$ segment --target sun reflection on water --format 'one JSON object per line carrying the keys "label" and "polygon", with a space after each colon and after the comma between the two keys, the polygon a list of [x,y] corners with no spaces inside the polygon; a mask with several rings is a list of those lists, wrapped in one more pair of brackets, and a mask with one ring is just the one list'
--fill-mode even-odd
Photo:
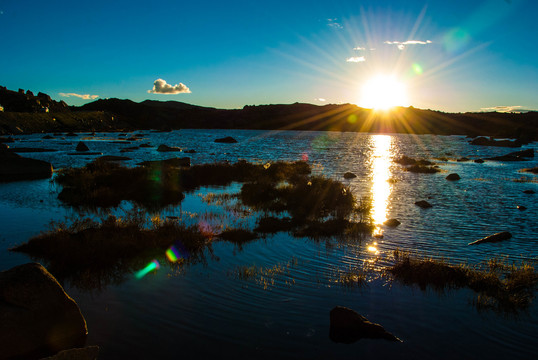
{"label": "sun reflection on water", "polygon": [[390,165],[392,160],[390,159],[391,151],[392,137],[388,135],[373,135],[371,139],[373,151],[371,163],[372,179],[372,186],[371,190],[372,198],[372,217],[376,227],[374,235],[382,235],[382,230],[379,225],[387,220],[387,214],[389,203],[389,198],[391,190],[391,186],[388,181],[391,175]]}

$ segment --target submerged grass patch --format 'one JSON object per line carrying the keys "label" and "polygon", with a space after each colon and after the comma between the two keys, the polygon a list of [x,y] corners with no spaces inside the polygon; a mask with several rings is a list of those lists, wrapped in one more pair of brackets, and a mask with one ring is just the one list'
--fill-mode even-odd
{"label": "submerged grass patch", "polygon": [[116,283],[124,280],[124,275],[140,269],[152,258],[164,258],[166,250],[174,246],[181,255],[180,261],[196,262],[204,259],[204,251],[210,248],[210,242],[196,228],[184,226],[174,221],[154,221],[148,225],[144,216],[133,216],[122,218],[111,215],[99,222],[86,217],[69,225],[61,223],[50,231],[31,238],[29,241],[10,250],[27,254],[46,263],[48,268],[58,279],[70,281],[75,286],[86,289],[101,288],[111,283]]}
{"label": "submerged grass patch", "polygon": [[409,255],[394,251],[396,263],[387,270],[394,278],[406,284],[416,284],[423,290],[429,287],[439,291],[447,289],[468,288],[474,291],[478,295],[472,302],[479,309],[491,309],[501,312],[515,312],[528,308],[534,298],[534,293],[538,285],[538,274],[533,266],[528,264],[516,265],[505,264],[495,259],[488,262],[481,268],[473,268],[466,265],[453,265],[442,260],[413,258]]}

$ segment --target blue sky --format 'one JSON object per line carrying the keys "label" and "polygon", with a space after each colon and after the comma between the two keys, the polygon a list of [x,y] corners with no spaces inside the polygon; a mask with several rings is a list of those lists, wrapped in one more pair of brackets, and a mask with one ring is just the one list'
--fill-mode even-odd
{"label": "blue sky", "polygon": [[[353,103],[361,105],[363,85],[379,74],[389,75],[405,86],[407,105],[452,112],[475,111],[503,106],[509,109],[538,109],[538,49],[536,45],[538,0],[432,1],[415,0],[393,1],[211,1],[53,1],[0,0],[0,84],[14,90],[20,88],[48,93],[55,99],[78,105],[100,98],[173,100],[222,108],[240,108],[244,105],[303,102],[318,104],[335,103]],[[153,88],[157,79],[165,80]]]}

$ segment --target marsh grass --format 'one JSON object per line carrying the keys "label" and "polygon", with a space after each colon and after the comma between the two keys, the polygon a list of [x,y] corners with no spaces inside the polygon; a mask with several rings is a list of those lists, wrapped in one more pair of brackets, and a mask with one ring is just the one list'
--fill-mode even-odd
{"label": "marsh grass", "polygon": [[9,250],[25,253],[38,260],[45,262],[49,270],[60,280],[67,280],[75,286],[86,289],[103,287],[111,283],[121,282],[125,275],[141,269],[153,258],[163,259],[166,250],[173,245],[180,247],[184,256],[181,261],[196,262],[205,260],[204,252],[211,249],[209,240],[199,232],[197,228],[184,226],[175,221],[157,220],[155,218],[147,222],[145,217],[137,214],[121,218],[111,215],[99,221],[88,218],[78,220],[69,225],[62,223],[56,223],[54,228],[49,231],[33,237],[29,241]]}
{"label": "marsh grass", "polygon": [[243,281],[253,281],[258,285],[262,286],[264,290],[266,290],[274,286],[279,282],[283,282],[281,278],[285,276],[283,283],[283,285],[290,286],[295,284],[295,279],[291,277],[291,269],[295,268],[299,265],[299,261],[295,256],[292,259],[285,263],[278,263],[271,267],[258,267],[254,265],[248,266],[238,266],[232,271],[227,274]]}
{"label": "marsh grass", "polygon": [[467,265],[453,265],[444,260],[412,258],[409,254],[396,251],[394,252],[395,264],[387,270],[394,278],[407,285],[416,284],[423,290],[429,287],[441,292],[447,289],[469,288],[477,294],[473,302],[478,310],[490,309],[500,312],[510,312],[515,313],[521,310],[528,309],[535,296],[535,291],[538,285],[538,274],[533,266],[526,264],[508,264],[497,259],[490,260],[480,267],[471,267]]}
{"label": "marsh grass", "polygon": [[178,204],[185,197],[184,192],[191,191],[203,186],[225,186],[235,182],[249,182],[263,179],[271,183],[277,183],[285,180],[290,181],[304,177],[310,173],[310,166],[305,162],[276,162],[267,167],[242,161],[232,164],[226,162],[191,166],[179,166],[184,162],[175,162],[171,159],[154,163],[150,165],[130,168],[117,163],[97,159],[81,168],[68,168],[59,170],[54,181],[64,187],[57,198],[71,206],[91,209],[117,207],[123,200],[132,201],[136,204],[151,210],[157,210],[170,205]]}
{"label": "marsh grass", "polygon": [[423,159],[421,159],[417,160],[407,156],[404,155],[400,157],[393,161],[401,165],[408,166],[412,165],[427,166],[434,165],[434,163],[430,161]]}

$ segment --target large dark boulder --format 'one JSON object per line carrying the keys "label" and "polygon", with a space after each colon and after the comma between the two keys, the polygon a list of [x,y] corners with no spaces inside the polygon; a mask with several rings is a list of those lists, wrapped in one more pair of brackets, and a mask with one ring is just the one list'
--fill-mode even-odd
{"label": "large dark boulder", "polygon": [[215,143],[237,143],[238,141],[232,137],[228,136],[229,137],[219,138],[214,140]]}
{"label": "large dark boulder", "polygon": [[75,301],[68,296],[53,276],[42,266],[36,263],[30,263],[15,267],[9,270],[0,272],[0,334],[1,344],[0,359],[21,358],[19,357],[36,358],[54,354],[61,350],[84,346],[87,333],[86,323]]}
{"label": "large dark boulder", "polygon": [[386,331],[381,325],[370,322],[370,321],[356,312],[346,307],[337,306],[330,311],[330,337],[334,342],[350,344],[355,342],[363,338],[379,338],[388,340],[401,342],[402,341],[392,334]]}
{"label": "large dark boulder", "polygon": [[12,151],[5,145],[1,143],[0,150],[0,181],[9,181],[28,180],[48,178],[52,177],[53,170],[52,165],[45,161],[27,158],[22,157]]}
{"label": "large dark boulder", "polygon": [[504,232],[497,233],[486,237],[475,241],[468,244],[469,245],[475,245],[483,243],[493,243],[507,240],[511,238],[512,236],[511,232],[506,231],[502,231]]}

